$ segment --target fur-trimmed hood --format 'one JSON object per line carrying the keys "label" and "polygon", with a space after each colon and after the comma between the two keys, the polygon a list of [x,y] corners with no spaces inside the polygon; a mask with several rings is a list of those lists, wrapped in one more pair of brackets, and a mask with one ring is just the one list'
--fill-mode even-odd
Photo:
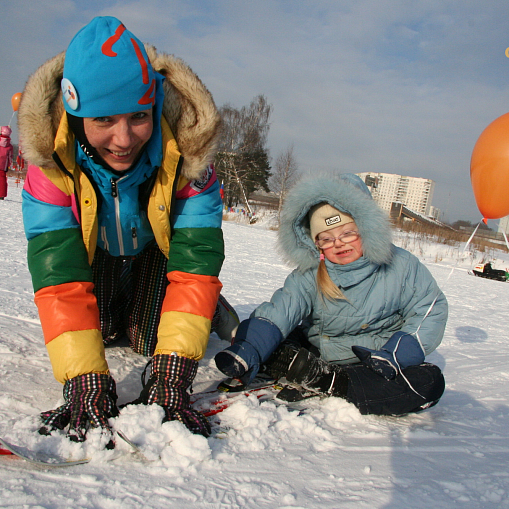
{"label": "fur-trimmed hood", "polygon": [[[204,169],[214,160],[220,127],[220,117],[210,93],[195,73],[181,60],[171,55],[157,52],[156,48],[146,44],[145,48],[153,68],[166,78],[163,85],[165,96],[163,107],[163,115],[167,121],[174,135],[183,158],[182,175],[188,179],[193,180],[200,177]],[[52,156],[54,149],[54,141],[64,109],[60,84],[63,74],[65,51],[45,62],[28,80],[23,91],[18,111],[18,125],[20,141],[25,159],[32,164],[47,168],[57,168]]]}
{"label": "fur-trimmed hood", "polygon": [[319,252],[310,236],[308,212],[316,204],[325,202],[353,217],[361,235],[363,250],[363,256],[371,262],[381,265],[389,263],[392,257],[392,239],[390,223],[387,214],[374,202],[368,189],[359,176],[348,174],[330,174],[315,176],[301,180],[289,193],[286,198],[283,206],[278,237],[279,248],[286,261],[303,271],[317,266],[319,262]]}

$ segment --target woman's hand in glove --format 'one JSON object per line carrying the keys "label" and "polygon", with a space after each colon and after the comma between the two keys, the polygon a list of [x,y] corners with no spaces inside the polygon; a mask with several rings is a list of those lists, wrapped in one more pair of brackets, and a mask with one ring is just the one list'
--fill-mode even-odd
{"label": "woman's hand in glove", "polygon": [[198,367],[198,361],[176,355],[158,354],[153,357],[151,363],[151,374],[138,399],[129,404],[158,404],[164,409],[165,415],[163,422],[174,420],[179,420],[193,433],[209,436],[211,432],[210,424],[205,416],[190,406],[190,396],[187,390],[192,383],[196,375]]}
{"label": "woman's hand in glove", "polygon": [[113,434],[107,420],[118,415],[116,403],[117,398],[115,381],[110,375],[91,373],[75,377],[66,381],[64,385],[63,393],[65,404],[54,410],[46,411],[41,414],[43,425],[39,430],[40,434],[47,435],[56,429],[62,430],[68,426],[67,435],[71,441],[82,442],[86,439],[86,433],[89,427],[102,428],[106,434],[110,435],[110,440],[106,446],[109,450],[114,448]]}

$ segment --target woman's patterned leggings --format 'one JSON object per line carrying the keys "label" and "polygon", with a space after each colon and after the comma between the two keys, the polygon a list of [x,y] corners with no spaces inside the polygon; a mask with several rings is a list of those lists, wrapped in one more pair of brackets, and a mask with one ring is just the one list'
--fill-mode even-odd
{"label": "woman's patterned leggings", "polygon": [[127,336],[131,347],[136,352],[145,356],[152,356],[157,343],[157,333],[161,311],[167,285],[167,259],[154,242],[137,255],[132,257],[114,257],[97,247],[92,265],[95,295],[98,303],[102,335],[105,345]]}

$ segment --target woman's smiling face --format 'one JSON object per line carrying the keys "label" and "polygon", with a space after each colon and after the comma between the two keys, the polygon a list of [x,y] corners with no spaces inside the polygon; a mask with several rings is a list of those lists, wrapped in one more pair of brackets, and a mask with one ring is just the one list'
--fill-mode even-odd
{"label": "woman's smiling face", "polygon": [[88,141],[107,164],[116,171],[127,171],[137,159],[141,151],[152,135],[153,128],[152,109],[137,112],[101,117],[84,118],[84,130]]}

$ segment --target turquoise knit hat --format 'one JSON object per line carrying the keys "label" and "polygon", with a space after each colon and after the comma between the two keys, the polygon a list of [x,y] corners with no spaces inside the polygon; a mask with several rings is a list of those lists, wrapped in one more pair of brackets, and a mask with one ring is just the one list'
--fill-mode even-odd
{"label": "turquoise knit hat", "polygon": [[70,114],[80,117],[95,117],[129,113],[150,109],[156,102],[156,91],[164,78],[153,70],[142,42],[133,34],[115,17],[96,17],[76,34],[68,46],[65,57],[63,76],[61,84],[65,109]]}

